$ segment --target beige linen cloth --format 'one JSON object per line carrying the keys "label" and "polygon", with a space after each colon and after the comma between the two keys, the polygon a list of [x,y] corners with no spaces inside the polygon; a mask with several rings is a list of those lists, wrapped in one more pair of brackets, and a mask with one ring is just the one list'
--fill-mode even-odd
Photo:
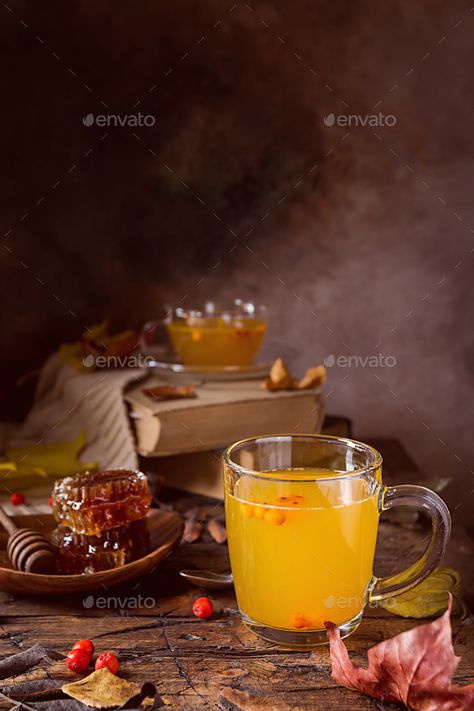
{"label": "beige linen cloth", "polygon": [[95,462],[102,469],[114,467],[137,468],[138,462],[132,430],[123,396],[127,384],[139,382],[146,374],[146,369],[97,370],[91,373],[78,371],[63,362],[58,354],[54,354],[45,362],[40,374],[33,406],[24,423],[11,435],[10,446],[35,445],[41,438],[43,442],[61,442],[74,440],[82,430],[86,435],[86,444],[79,457],[82,463]]}

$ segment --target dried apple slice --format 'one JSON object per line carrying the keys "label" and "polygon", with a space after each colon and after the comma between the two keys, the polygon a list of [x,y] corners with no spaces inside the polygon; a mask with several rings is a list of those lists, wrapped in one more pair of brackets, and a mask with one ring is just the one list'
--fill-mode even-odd
{"label": "dried apple slice", "polygon": [[282,390],[292,390],[295,386],[294,380],[287,366],[282,358],[277,358],[271,368],[268,380],[264,382],[262,386],[263,388],[271,391]]}
{"label": "dried apple slice", "polygon": [[312,389],[318,387],[324,383],[326,379],[326,369],[324,365],[320,365],[308,369],[303,377],[297,384],[297,389],[303,390],[304,389]]}

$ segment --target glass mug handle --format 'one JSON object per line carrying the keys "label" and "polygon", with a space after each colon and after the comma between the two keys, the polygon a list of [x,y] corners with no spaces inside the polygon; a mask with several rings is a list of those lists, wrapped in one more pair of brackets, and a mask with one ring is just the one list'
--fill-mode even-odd
{"label": "glass mug handle", "polygon": [[443,500],[434,492],[424,487],[415,485],[402,485],[391,487],[386,487],[382,489],[379,505],[380,512],[402,505],[414,506],[428,512],[431,518],[432,528],[431,538],[423,553],[413,564],[403,571],[392,576],[379,578],[374,577],[369,596],[369,601],[379,601],[406,592],[424,580],[435,568],[440,562],[448,542],[451,529],[451,518],[448,508]]}

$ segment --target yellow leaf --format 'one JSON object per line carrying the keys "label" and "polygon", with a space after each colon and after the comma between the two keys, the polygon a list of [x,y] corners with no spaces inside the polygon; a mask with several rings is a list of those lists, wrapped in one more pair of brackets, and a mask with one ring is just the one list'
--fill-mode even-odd
{"label": "yellow leaf", "polygon": [[87,354],[83,346],[79,341],[75,343],[67,344],[62,344],[59,348],[59,356],[66,364],[78,371],[90,371],[94,369],[94,366],[88,367],[84,364],[84,359]]}
{"label": "yellow leaf", "polygon": [[11,483],[17,480],[21,482],[23,486],[27,484],[34,483],[38,476],[44,477],[53,476],[63,476],[90,469],[96,469],[96,463],[88,463],[82,464],[79,460],[79,456],[86,443],[86,434],[82,431],[75,440],[68,442],[45,443],[8,449],[5,456],[12,461],[0,463],[0,471],[8,470],[12,473],[3,475]]}
{"label": "yellow leaf", "polygon": [[462,600],[462,588],[460,574],[451,568],[437,568],[434,572],[418,585],[407,592],[385,600],[380,603],[383,608],[392,613],[404,617],[420,618],[441,615],[448,607],[450,591],[453,597],[453,613],[458,612],[463,609]]}
{"label": "yellow leaf", "polygon": [[72,343],[62,344],[59,349],[59,355],[64,362],[71,367],[81,372],[93,372],[96,368],[95,357],[100,355],[112,358],[119,357],[125,358],[133,352],[138,345],[138,334],[132,330],[127,330],[114,335],[108,334],[108,320],[90,327],[83,332],[79,341]]}
{"label": "yellow leaf", "polygon": [[108,321],[103,321],[102,323],[94,325],[83,333],[79,341],[72,343],[66,343],[61,345],[58,352],[64,362],[76,370],[91,372],[96,369],[93,362],[86,366],[83,359],[88,355],[89,351],[85,347],[84,341],[91,340],[99,342],[106,338],[108,325]]}
{"label": "yellow leaf", "polygon": [[108,325],[108,321],[106,320],[98,324],[93,325],[87,330],[83,333],[82,338],[90,340],[99,341],[107,337]]}

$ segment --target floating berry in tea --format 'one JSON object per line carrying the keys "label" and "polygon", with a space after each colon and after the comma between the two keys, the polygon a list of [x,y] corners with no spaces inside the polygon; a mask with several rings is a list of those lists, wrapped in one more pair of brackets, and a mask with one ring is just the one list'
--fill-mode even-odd
{"label": "floating berry in tea", "polygon": [[254,515],[254,507],[250,504],[242,503],[241,506],[242,515],[246,518],[252,518]]}
{"label": "floating berry in tea", "polygon": [[282,525],[285,521],[285,516],[283,512],[277,509],[268,509],[264,515],[264,520],[272,525]]}
{"label": "floating berry in tea", "polygon": [[301,629],[306,627],[307,625],[307,621],[304,615],[300,613],[297,613],[293,615],[292,622],[293,627],[297,629]]}
{"label": "floating berry in tea", "polygon": [[254,514],[255,518],[259,519],[263,519],[265,514],[266,508],[263,506],[258,505],[254,507]]}

